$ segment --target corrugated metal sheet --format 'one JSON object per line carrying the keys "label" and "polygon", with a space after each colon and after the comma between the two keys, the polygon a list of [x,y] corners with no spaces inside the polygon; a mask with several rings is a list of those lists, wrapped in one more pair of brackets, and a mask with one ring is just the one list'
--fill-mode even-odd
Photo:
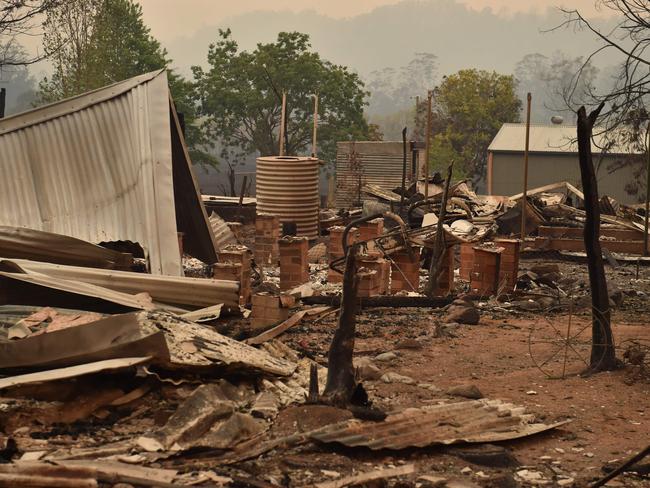
{"label": "corrugated metal sheet", "polygon": [[[140,243],[149,259],[151,273],[179,275],[182,269],[178,246],[174,186],[183,175],[184,193],[188,194],[186,173],[190,171],[188,161],[172,161],[172,137],[178,138],[176,124],[171,124],[169,93],[166,72],[161,70],[118,83],[98,90],[5,119],[0,120],[0,224],[35,229],[71,236],[93,243],[112,241],[131,241]],[[182,211],[188,221],[198,221],[202,211],[205,229],[186,236],[190,241],[210,236],[207,219],[197,191],[196,205],[184,201]],[[204,254],[203,259],[215,258],[213,250]]]}
{"label": "corrugated metal sheet", "polygon": [[128,268],[133,264],[133,257],[129,254],[118,252],[77,239],[72,237],[24,228],[0,226],[0,258],[20,258],[53,263],[113,269]]}
{"label": "corrugated metal sheet", "polygon": [[567,421],[551,424],[532,423],[532,416],[524,414],[524,408],[497,400],[479,400],[445,404],[417,409],[408,409],[401,413],[387,417],[384,422],[365,422],[354,420],[338,423],[324,428],[311,435],[313,439],[323,442],[331,442],[351,446],[364,446],[373,450],[386,449],[402,449],[410,447],[422,447],[439,444],[447,445],[458,443],[496,442],[528,436],[564,425]]}
{"label": "corrugated metal sheet", "polygon": [[291,222],[297,224],[297,235],[314,239],[318,237],[319,192],[318,186],[319,166],[318,159],[309,157],[281,156],[283,157],[261,157],[257,159],[256,177],[257,212],[272,214],[278,216],[280,223]]}
{"label": "corrugated metal sheet", "polygon": [[25,270],[33,274],[43,274],[58,280],[69,280],[80,285],[86,284],[133,295],[147,293],[157,302],[186,306],[205,307],[221,303],[230,307],[239,307],[239,283],[235,281],[171,276],[155,276],[150,274],[59,265],[17,259],[11,260]]}
{"label": "corrugated metal sheet", "polygon": [[[532,124],[530,128],[529,151],[533,152],[554,153],[577,153],[577,127],[570,125],[540,125]],[[523,152],[525,148],[525,124],[519,124],[505,123],[501,128],[487,149],[494,152]],[[606,135],[611,137],[611,133],[601,133],[598,129],[594,129],[594,135],[592,145],[592,151],[596,153],[602,152],[600,148],[606,144]],[[639,150],[634,150],[630,145],[620,142],[607,151],[611,154],[639,154]]]}
{"label": "corrugated metal sheet", "polygon": [[[403,142],[375,141],[365,141],[363,142],[337,142],[336,171],[336,207],[349,207],[356,203],[359,195],[359,187],[361,187],[361,201],[373,198],[363,192],[363,185],[375,185],[388,190],[401,187],[403,166]],[[407,182],[411,180],[412,168],[412,152],[407,150]]]}
{"label": "corrugated metal sheet", "polygon": [[212,212],[209,218],[213,234],[214,234],[216,248],[219,250],[223,249],[226,245],[237,242],[236,237],[228,225],[227,222],[214,212]]}
{"label": "corrugated metal sheet", "polygon": [[[104,311],[108,302],[111,313],[110,305],[117,305],[131,309],[147,309],[155,307],[149,297],[133,295],[78,281],[71,281],[58,277],[54,277],[29,270],[22,269],[13,261],[0,261],[0,283],[7,282],[5,292],[0,298],[0,303],[23,305],[58,306],[66,306],[57,301],[57,297],[51,294],[49,290],[64,292],[63,299],[71,297],[75,298],[66,305],[86,306],[85,310]],[[90,297],[92,301],[92,307],[82,303],[81,298]],[[25,289],[17,286],[18,281],[32,286]]]}

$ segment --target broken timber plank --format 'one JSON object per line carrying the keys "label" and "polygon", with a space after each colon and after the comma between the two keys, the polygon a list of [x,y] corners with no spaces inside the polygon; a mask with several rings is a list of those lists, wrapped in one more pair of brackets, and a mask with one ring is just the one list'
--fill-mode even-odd
{"label": "broken timber plank", "polygon": [[[541,193],[547,192],[551,192],[554,190],[558,190],[563,188],[568,191],[572,192],[582,200],[584,200],[584,196],[582,192],[566,181],[563,181],[528,190],[527,191],[527,198]],[[523,193],[519,193],[509,198],[514,201],[521,199],[523,197]]]}
{"label": "broken timber plank", "polygon": [[248,339],[244,341],[246,344],[253,345],[257,345],[272,339],[276,337],[300,322],[305,316],[322,315],[336,310],[335,307],[318,307],[311,309],[299,311],[283,322],[276,326],[254,337]]}

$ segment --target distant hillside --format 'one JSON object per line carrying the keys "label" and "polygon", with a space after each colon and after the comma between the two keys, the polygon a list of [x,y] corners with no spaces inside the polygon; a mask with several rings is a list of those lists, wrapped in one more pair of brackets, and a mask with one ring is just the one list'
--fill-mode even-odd
{"label": "distant hillside", "polygon": [[218,27],[230,27],[236,40],[246,49],[253,48],[257,42],[273,41],[279,31],[297,30],[311,34],[313,47],[327,59],[351,67],[365,77],[373,71],[392,66],[401,66],[410,60],[414,52],[426,51],[437,55],[441,74],[451,73],[463,68],[473,67],[511,73],[517,61],[527,54],[536,52],[549,55],[558,49],[572,56],[586,55],[593,50],[596,41],[586,33],[564,30],[547,33],[542,32],[559,24],[563,18],[560,12],[550,11],[544,15],[521,14],[508,17],[498,16],[487,10],[476,12],[450,0],[431,0],[427,1],[408,1],[390,6],[380,7],[369,13],[345,20],[333,19],[308,10],[300,13],[278,12],[256,12],[234,17],[220,24],[199,30],[190,36],[178,39],[166,45],[177,66],[187,74],[191,65],[204,64],[209,43],[215,39]]}

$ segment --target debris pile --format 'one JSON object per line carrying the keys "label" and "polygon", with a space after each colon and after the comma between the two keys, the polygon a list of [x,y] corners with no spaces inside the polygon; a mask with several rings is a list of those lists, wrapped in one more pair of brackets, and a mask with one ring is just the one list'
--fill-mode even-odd
{"label": "debris pile", "polygon": [[[118,487],[133,486],[312,486],[338,488],[398,477],[415,486],[454,486],[457,477],[499,487],[504,474],[465,468],[433,473],[423,462],[387,461],[384,454],[426,456],[454,454],[449,445],[471,458],[466,445],[477,444],[505,459],[511,483],[572,485],[576,475],[551,465],[552,472],[518,464],[506,449],[482,445],[568,429],[576,413],[534,415],[517,395],[496,398],[489,383],[475,384],[474,359],[437,365],[430,343],[454,348],[494,322],[494,318],[569,309],[571,313],[590,303],[587,283],[554,263],[524,264],[526,254],[583,250],[584,196],[567,182],[530,191],[529,198],[478,196],[465,181],[445,182],[439,177],[395,190],[365,184],[363,208],[322,210],[317,239],[288,218],[256,211],[253,201],[199,195],[178,119],[170,100],[163,70],[0,122],[0,139],[20,129],[37,146],[37,132],[45,129],[98,150],[91,164],[77,159],[75,151],[61,151],[51,163],[28,151],[11,164],[16,176],[22,163],[50,172],[50,164],[84,176],[114,175],[96,192],[82,191],[83,178],[57,183],[46,203],[36,201],[29,184],[20,209],[0,215],[0,486]],[[612,267],[624,259],[614,253],[640,254],[644,243],[639,210],[601,198],[603,251]],[[648,378],[648,347],[638,341],[629,343],[625,353],[630,384]],[[122,110],[134,110],[140,104],[155,104],[160,121],[130,117],[127,124],[117,123]],[[102,112],[111,120],[101,138],[74,117]],[[345,474],[314,463],[314,456],[346,458],[353,465]],[[350,450],[373,461],[368,469],[357,467]],[[135,134],[143,138],[130,150],[116,143]],[[625,293],[611,287],[610,300],[620,308]],[[564,350],[575,349],[569,321]],[[445,378],[452,366],[468,377]],[[383,321],[388,310],[400,310],[400,318]],[[311,331],[324,329],[326,340],[315,341]],[[103,160],[117,146],[119,161]],[[310,197],[310,217],[316,223],[315,199]],[[112,106],[130,100],[120,111]],[[59,197],[75,211],[60,206]],[[525,235],[518,234],[523,219]]]}

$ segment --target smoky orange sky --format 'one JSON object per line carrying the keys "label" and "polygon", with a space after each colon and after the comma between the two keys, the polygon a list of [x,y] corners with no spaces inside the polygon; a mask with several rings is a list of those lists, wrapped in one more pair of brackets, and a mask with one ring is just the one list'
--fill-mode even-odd
{"label": "smoky orange sky", "polygon": [[[368,12],[377,7],[399,3],[403,0],[139,0],[143,8],[145,21],[150,26],[155,37],[163,41],[192,33],[201,27],[215,25],[230,17],[248,12],[269,10],[298,12],[304,10],[311,10],[335,18],[347,18]],[[477,11],[488,8],[502,15],[510,15],[522,12],[541,12],[546,9],[556,7],[575,8],[591,16],[608,14],[595,8],[595,0],[456,0]]]}

